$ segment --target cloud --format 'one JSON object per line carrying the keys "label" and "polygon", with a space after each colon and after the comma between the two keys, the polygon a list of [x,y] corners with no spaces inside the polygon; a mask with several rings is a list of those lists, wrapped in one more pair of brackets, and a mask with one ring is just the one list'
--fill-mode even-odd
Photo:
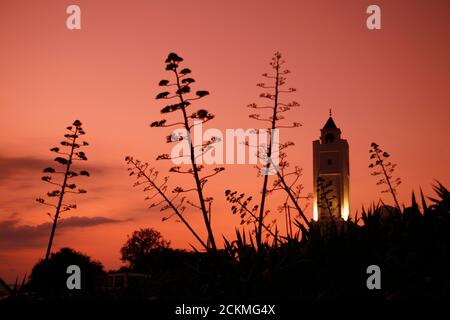
{"label": "cloud", "polygon": [[49,165],[49,159],[42,159],[31,157],[5,157],[4,155],[0,155],[0,182],[4,181],[10,178],[24,173],[33,172],[41,172],[43,168],[48,167]]}
{"label": "cloud", "polygon": [[[46,192],[51,190],[49,185],[42,182],[40,178],[44,175],[43,169],[50,166],[55,168],[59,165],[52,160],[51,155],[47,158],[26,157],[20,156],[16,157],[12,156],[7,156],[3,153],[0,153],[0,189],[5,197],[0,197],[0,208],[10,212],[14,210],[26,211],[32,208],[36,205],[35,198],[46,194]],[[106,174],[110,175],[112,171],[116,169],[116,167],[100,164],[84,163],[75,167],[75,171],[80,170],[86,170],[91,174],[91,178],[82,182],[86,182],[91,186],[95,186],[96,181],[102,181],[100,178]],[[88,192],[94,189],[87,187]],[[97,180],[92,179],[97,177]],[[57,177],[58,179],[63,177]]]}
{"label": "cloud", "polygon": [[59,222],[59,228],[85,227],[96,226],[96,225],[125,222],[123,221],[125,220],[118,220],[105,217],[98,216],[94,217],[84,217],[75,216],[63,219]]}
{"label": "cloud", "polygon": [[[42,170],[47,167],[57,165],[53,161],[52,154],[47,158],[25,157],[10,157],[0,154],[0,182],[2,182],[12,178],[26,176],[30,173],[42,173]],[[84,164],[83,162],[83,170],[85,169],[91,173],[97,174],[101,174],[107,169],[111,170],[111,168],[108,168],[104,165],[93,165],[88,163]],[[29,183],[28,187],[31,186]]]}
{"label": "cloud", "polygon": [[[0,222],[0,249],[28,248],[33,247],[40,247],[46,244],[52,226],[52,222],[48,222],[36,225],[20,225],[21,220],[13,216],[8,219]],[[125,222],[127,220],[117,220],[100,216],[92,217],[84,217],[74,216],[68,218],[62,219],[58,222],[57,233],[62,233],[66,230],[79,227],[89,227],[101,225]]]}

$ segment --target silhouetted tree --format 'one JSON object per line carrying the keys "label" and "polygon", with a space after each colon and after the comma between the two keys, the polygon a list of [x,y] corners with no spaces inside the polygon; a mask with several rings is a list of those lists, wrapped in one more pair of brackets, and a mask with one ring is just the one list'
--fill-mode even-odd
{"label": "silhouetted tree", "polygon": [[[101,263],[93,260],[89,256],[66,247],[55,253],[52,253],[50,257],[39,261],[33,268],[30,276],[29,287],[31,291],[45,298],[59,299],[78,298],[91,298],[95,296],[100,296],[101,292],[101,288],[106,274]],[[68,278],[67,269],[71,265],[77,265],[81,271],[81,290],[69,290],[66,283]]]}
{"label": "silhouetted tree", "polygon": [[[48,199],[56,199],[56,201],[51,201],[41,198],[37,198],[36,201],[42,204],[55,208],[55,214],[47,213],[53,222],[47,249],[45,259],[49,258],[51,251],[52,244],[59,217],[61,213],[72,209],[76,209],[76,205],[63,202],[64,196],[69,193],[77,194],[86,193],[86,190],[78,188],[76,184],[71,182],[72,179],[79,176],[90,176],[89,172],[85,170],[77,171],[73,171],[73,161],[87,161],[86,154],[80,148],[89,144],[86,141],[78,142],[78,139],[85,134],[80,121],[76,119],[71,126],[67,127],[68,132],[64,136],[65,140],[61,141],[60,145],[64,148],[54,147],[49,150],[59,155],[54,160],[62,169],[55,169],[49,166],[42,171],[48,175],[43,176],[42,180],[47,183],[57,186],[59,188],[47,193]],[[54,177],[62,177],[59,179]]]}
{"label": "silhouetted tree", "polygon": [[164,240],[161,234],[156,230],[152,228],[141,229],[134,231],[132,235],[128,237],[128,239],[121,249],[121,261],[128,262],[130,267],[133,268],[146,256],[151,252],[167,248],[170,246],[170,242]]}
{"label": "silhouetted tree", "polygon": [[386,184],[389,188],[381,192],[386,193],[390,192],[394,200],[396,206],[399,211],[401,211],[396,195],[397,191],[397,187],[401,184],[401,178],[394,178],[393,174],[397,165],[387,160],[391,155],[380,148],[378,144],[372,142],[370,152],[370,159],[374,161],[369,165],[369,168],[375,168],[379,167],[379,170],[374,169],[374,170],[371,174],[374,176],[382,175],[383,177],[376,183],[379,185]]}
{"label": "silhouetted tree", "polygon": [[[213,115],[203,108],[189,114],[188,111],[193,102],[209,95],[208,91],[201,90],[191,93],[191,84],[196,81],[190,76],[191,70],[187,68],[181,68],[180,65],[183,59],[175,53],[170,53],[165,61],[167,70],[173,74],[173,80],[160,80],[159,85],[163,87],[174,88],[174,92],[165,91],[158,94],[155,99],[169,100],[176,99],[175,103],[167,105],[160,110],[162,114],[178,112],[181,116],[181,120],[168,124],[166,119],[155,121],[150,124],[151,127],[178,127],[183,133],[172,134],[167,137],[167,143],[180,142],[186,143],[189,154],[180,156],[175,158],[187,158],[191,168],[184,171],[181,166],[175,166],[170,169],[170,173],[192,175],[196,187],[187,189],[177,185],[172,191],[174,197],[170,197],[166,194],[168,177],[161,183],[156,182],[158,171],[149,167],[147,163],[143,163],[130,157],[125,158],[130,167],[130,175],[136,173],[139,181],[134,186],[146,184],[145,191],[155,191],[153,195],[147,198],[152,199],[158,195],[162,197],[162,201],[156,202],[152,206],[162,205],[161,212],[170,209],[174,212],[163,218],[163,222],[175,216],[182,221],[206,250],[216,251],[217,249],[211,225],[211,204],[214,198],[205,196],[204,188],[209,179],[223,171],[224,167],[215,167],[211,173],[200,176],[200,172],[205,168],[197,163],[197,158],[201,157],[212,149],[214,143],[217,143],[217,137],[213,137],[208,141],[199,145],[194,144],[191,136],[194,126],[201,125],[213,119]],[[187,204],[197,209],[201,212],[208,236],[207,241],[202,240],[183,216]],[[177,197],[194,191],[198,197],[198,203],[187,200],[187,196]],[[160,154],[156,160],[176,160],[168,154]]]}

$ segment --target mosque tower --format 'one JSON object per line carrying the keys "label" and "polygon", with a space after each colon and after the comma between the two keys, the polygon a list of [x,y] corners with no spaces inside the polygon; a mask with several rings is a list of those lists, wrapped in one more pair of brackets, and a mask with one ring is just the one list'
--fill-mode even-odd
{"label": "mosque tower", "polygon": [[334,121],[330,109],[330,116],[321,131],[320,140],[313,141],[313,174],[314,188],[313,219],[316,221],[327,221],[333,218],[340,218],[347,220],[349,213],[349,146],[347,140],[341,138],[341,131],[336,125]]}

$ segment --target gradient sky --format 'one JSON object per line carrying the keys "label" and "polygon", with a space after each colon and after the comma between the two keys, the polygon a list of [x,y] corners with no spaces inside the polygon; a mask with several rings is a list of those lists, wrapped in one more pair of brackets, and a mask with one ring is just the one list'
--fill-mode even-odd
{"label": "gradient sky", "polygon": [[[78,118],[83,122],[90,145],[86,152],[90,160],[85,164],[93,176],[78,181],[89,193],[75,197],[78,209],[64,215],[67,220],[57,229],[53,250],[69,245],[99,260],[109,269],[121,266],[119,251],[128,234],[140,227],[155,227],[177,248],[187,248],[196,241],[180,223],[160,220],[163,216],[158,209],[149,209],[143,192],[132,188],[133,180],[128,177],[124,157],[131,154],[165,171],[169,166],[153,161],[158,154],[171,151],[164,141],[169,129],[149,128],[148,123],[160,119],[161,103],[153,99],[160,90],[157,83],[166,76],[164,61],[169,52],[177,52],[185,59],[184,66],[191,68],[196,82],[195,88],[212,92],[196,107],[205,107],[217,117],[207,125],[220,129],[261,127],[260,123],[248,118],[247,104],[259,101],[261,74],[269,71],[268,62],[275,51],[282,52],[290,70],[287,84],[298,89],[291,97],[301,103],[302,108],[290,113],[290,120],[302,123],[302,127],[281,132],[281,140],[293,140],[296,144],[289,152],[290,162],[304,168],[305,193],[312,192],[312,141],[317,139],[332,107],[334,118],[350,145],[351,213],[379,199],[381,190],[367,168],[370,142],[375,141],[390,152],[403,182],[399,190],[399,201],[408,204],[412,191],[422,187],[426,194],[431,194],[431,185],[436,178],[446,185],[450,185],[448,134],[450,98],[450,2],[445,0],[421,1],[402,0],[390,1],[249,1],[107,0],[85,1],[10,1],[0,0],[0,277],[10,281],[26,272],[44,255],[50,226],[45,208],[33,200],[51,189],[40,180],[42,168],[51,165],[54,154],[47,151],[61,140],[65,127]],[[207,194],[215,197],[213,223],[217,241],[221,242],[221,234],[231,236],[239,221],[230,211],[223,195],[224,189],[232,188],[258,196],[262,182],[251,165],[227,165],[224,172],[207,186]],[[382,8],[382,30],[372,32],[366,28],[366,6],[375,3]],[[78,3],[82,13],[82,30],[66,30],[66,6]],[[191,211],[186,215],[203,235],[200,213]],[[171,186],[192,184],[174,176]],[[392,204],[388,195],[381,198]]]}

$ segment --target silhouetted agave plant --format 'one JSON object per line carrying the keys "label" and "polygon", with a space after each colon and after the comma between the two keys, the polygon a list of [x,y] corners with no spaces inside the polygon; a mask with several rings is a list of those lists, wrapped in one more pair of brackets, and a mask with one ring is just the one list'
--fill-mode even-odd
{"label": "silhouetted agave plant", "polygon": [[[218,137],[211,137],[210,140],[199,145],[195,145],[191,137],[191,132],[194,126],[203,124],[213,119],[214,115],[210,114],[207,110],[203,109],[196,110],[189,114],[188,111],[194,101],[199,100],[208,95],[209,91],[199,90],[192,94],[190,85],[196,81],[190,75],[192,71],[187,68],[182,68],[180,65],[184,59],[174,53],[170,53],[165,61],[166,65],[166,70],[173,73],[173,81],[164,79],[159,82],[159,86],[173,88],[172,92],[168,91],[164,91],[157,94],[156,99],[161,100],[170,100],[175,99],[176,103],[171,103],[165,106],[161,110],[162,115],[177,112],[182,116],[180,121],[168,124],[166,119],[155,121],[150,124],[151,127],[172,127],[177,126],[184,129],[184,134],[174,134],[167,136],[167,143],[178,142],[182,141],[186,143],[189,150],[189,155],[179,156],[188,158],[192,168],[184,171],[181,166],[175,166],[170,169],[170,173],[176,173],[192,175],[195,182],[195,188],[185,189],[177,186],[172,192],[177,194],[186,193],[191,191],[197,193],[198,199],[198,204],[186,200],[186,203],[201,211],[208,236],[208,250],[210,246],[213,251],[217,250],[210,219],[212,197],[206,197],[204,194],[204,187],[211,177],[223,171],[224,167],[214,168],[212,173],[207,174],[201,177],[199,172],[205,167],[197,164],[197,158],[202,156],[213,149],[213,145],[218,141]],[[172,160],[170,154],[162,154],[157,157],[157,160]]]}
{"label": "silhouetted agave plant", "polygon": [[374,169],[374,170],[371,174],[374,176],[383,176],[377,183],[377,185],[381,185],[386,184],[388,187],[388,189],[383,190],[382,193],[386,193],[390,192],[394,200],[396,206],[399,211],[401,211],[396,195],[397,191],[397,187],[401,184],[401,178],[394,178],[393,174],[397,165],[387,160],[390,156],[390,154],[382,150],[379,145],[373,142],[371,145],[370,154],[370,159],[374,161],[369,165],[369,168],[379,168],[379,170]]}
{"label": "silhouetted agave plant", "polygon": [[[177,186],[171,190],[171,194],[167,192],[169,176],[164,177],[162,182],[158,181],[158,171],[147,163],[140,161],[129,156],[125,159],[129,167],[130,175],[135,175],[137,180],[134,186],[144,185],[144,191],[150,193],[146,200],[155,199],[158,195],[160,200],[152,203],[151,207],[159,206],[161,211],[169,210],[171,213],[163,217],[163,221],[175,218],[183,223],[205,249],[215,251],[217,250],[215,241],[211,226],[211,204],[214,198],[205,196],[203,189],[209,179],[223,171],[224,167],[216,167],[209,173],[200,177],[200,173],[205,167],[197,164],[197,158],[211,151],[214,144],[218,141],[217,137],[212,137],[205,143],[194,145],[191,138],[191,132],[194,126],[204,124],[215,117],[203,108],[189,114],[188,109],[194,101],[209,95],[209,91],[201,90],[191,93],[191,85],[196,81],[190,75],[192,71],[187,68],[181,68],[180,63],[184,60],[175,53],[170,53],[165,61],[166,65],[166,70],[172,72],[174,77],[172,81],[164,79],[159,82],[160,87],[173,88],[173,92],[163,91],[156,95],[156,100],[168,100],[177,99],[175,103],[168,104],[159,111],[163,114],[181,113],[181,120],[169,124],[165,118],[151,123],[150,127],[178,127],[184,129],[184,133],[167,135],[166,143],[180,142],[185,143],[189,150],[189,154],[178,156],[188,158],[189,169],[185,169],[180,165],[171,167],[168,172],[193,176],[196,186],[192,188],[185,188]],[[183,215],[187,205],[199,210],[202,214],[208,237],[207,241],[202,240],[198,234]],[[185,194],[190,192],[196,192],[199,202],[195,203],[189,200]],[[175,160],[168,154],[159,154],[155,160]]]}
{"label": "silhouetted agave plant", "polygon": [[[285,88],[286,82],[286,75],[291,72],[284,68],[285,61],[282,58],[281,53],[277,52],[273,55],[270,65],[273,70],[273,74],[264,73],[262,76],[270,81],[270,84],[262,83],[258,83],[257,86],[269,91],[260,94],[261,98],[268,100],[268,104],[259,105],[255,103],[251,103],[246,107],[259,111],[268,110],[269,115],[265,116],[259,113],[250,114],[249,117],[262,122],[268,123],[267,131],[269,138],[269,143],[265,146],[258,146],[257,154],[259,158],[265,160],[265,165],[258,170],[264,174],[257,222],[256,243],[261,245],[261,239],[264,223],[264,219],[267,215],[266,202],[267,196],[272,192],[279,189],[285,191],[288,195],[288,201],[297,210],[302,220],[309,226],[309,224],[298,202],[299,198],[298,192],[303,188],[296,184],[300,175],[300,171],[297,167],[291,172],[287,172],[288,164],[284,150],[288,147],[293,145],[293,142],[286,142],[279,145],[279,152],[274,149],[275,142],[274,137],[275,130],[283,128],[296,128],[301,126],[299,122],[283,123],[285,119],[283,114],[293,109],[299,108],[300,104],[296,101],[286,102],[282,101],[282,95],[295,92],[296,88]],[[278,179],[275,180],[273,190],[268,187],[269,173],[274,170]],[[294,177],[294,184],[287,181],[288,176]],[[273,158],[281,158],[280,163],[274,163]],[[287,211],[287,220],[291,214]],[[290,207],[288,202],[286,208]]]}
{"label": "silhouetted agave plant", "polygon": [[85,141],[78,143],[78,139],[85,134],[80,121],[76,119],[71,126],[67,127],[68,132],[64,136],[65,140],[61,141],[60,145],[64,148],[54,147],[49,150],[59,155],[54,160],[59,166],[59,168],[47,167],[42,171],[48,175],[42,176],[42,181],[58,187],[46,194],[49,199],[37,198],[36,201],[44,205],[55,208],[55,214],[47,213],[53,222],[50,237],[45,257],[46,261],[50,256],[52,244],[58,220],[61,213],[72,209],[76,209],[76,205],[63,202],[64,196],[68,193],[77,194],[86,193],[86,190],[77,187],[76,183],[70,183],[71,179],[80,176],[84,176],[89,177],[89,172],[85,170],[77,171],[72,170],[73,161],[87,161],[86,154],[79,149],[89,144]]}
{"label": "silhouetted agave plant", "polygon": [[12,287],[5,282],[1,277],[0,280],[0,284],[7,292],[10,298],[15,298],[13,297],[19,296],[25,293],[26,285],[27,273],[25,273],[25,274],[20,285],[19,285],[18,281],[19,279],[20,278],[16,277],[15,282],[13,287]]}

